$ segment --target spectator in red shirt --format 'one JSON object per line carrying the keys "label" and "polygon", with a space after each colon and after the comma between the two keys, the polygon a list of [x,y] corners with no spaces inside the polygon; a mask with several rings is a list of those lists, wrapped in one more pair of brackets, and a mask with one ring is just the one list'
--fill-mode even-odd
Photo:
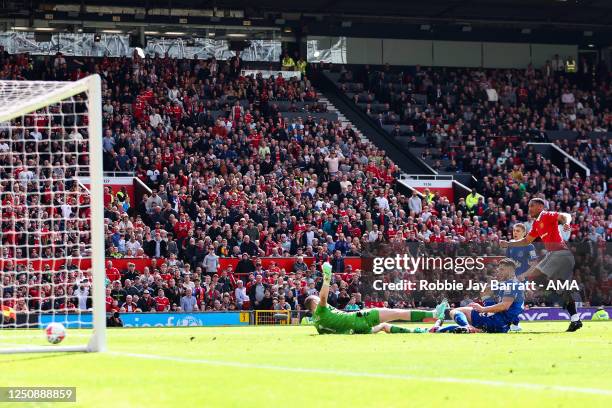
{"label": "spectator in red shirt", "polygon": [[158,291],[158,295],[154,298],[156,306],[156,311],[159,312],[168,312],[170,309],[170,303],[169,299],[165,296],[164,291],[161,287]]}
{"label": "spectator in red shirt", "polygon": [[174,226],[174,232],[175,236],[179,242],[179,246],[185,238],[187,238],[189,230],[192,228],[192,223],[187,218],[185,214],[181,214],[178,222]]}
{"label": "spectator in red shirt", "polygon": [[106,275],[108,279],[112,282],[116,281],[121,279],[121,275],[119,271],[116,267],[113,266],[113,262],[110,260],[108,260],[106,265]]}
{"label": "spectator in red shirt", "polygon": [[106,291],[105,303],[106,307],[106,312],[109,313],[113,311],[112,308],[113,300],[114,300],[111,295],[111,288],[107,286]]}

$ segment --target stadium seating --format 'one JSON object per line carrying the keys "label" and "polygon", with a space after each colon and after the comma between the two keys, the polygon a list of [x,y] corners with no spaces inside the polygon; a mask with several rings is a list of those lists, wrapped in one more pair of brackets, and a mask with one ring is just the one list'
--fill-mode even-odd
{"label": "stadium seating", "polygon": [[[440,172],[471,171],[463,168],[461,157],[451,156],[452,149],[464,144],[471,150],[475,150],[476,159],[482,159],[486,150],[478,150],[490,144],[492,138],[502,147],[510,140],[516,145],[523,141],[558,141],[572,148],[584,149],[589,140],[602,139],[601,148],[595,154],[602,162],[610,136],[610,92],[607,86],[607,73],[590,78],[557,72],[547,75],[530,67],[523,70],[497,70],[408,67],[385,67],[378,70],[345,67],[329,75],[347,95],[374,120],[395,137],[414,136],[408,143],[413,151]],[[598,174],[607,171],[610,178],[609,170],[597,168]]]}
{"label": "stadium seating", "polygon": [[[321,103],[308,79],[286,81],[241,76],[225,62],[212,69],[205,62],[193,63],[170,59],[131,60],[106,58],[101,60],[87,59],[79,67],[84,73],[97,72],[103,77],[104,144],[105,170],[131,171],[155,192],[134,203],[122,201],[109,190],[105,199],[107,258],[164,258],[140,271],[120,271],[120,279],[111,279],[108,310],[119,309],[127,294],[163,289],[169,299],[189,287],[195,288],[200,308],[221,310],[238,308],[237,280],[242,279],[249,306],[272,308],[282,295],[295,310],[307,294],[315,293],[320,273],[314,268],[286,270],[258,265],[257,257],[312,257],[315,263],[333,259],[338,293],[343,287],[361,298],[359,285],[349,285],[343,258],[360,255],[366,243],[407,241],[495,244],[517,222],[529,222],[525,207],[530,197],[542,195],[552,207],[572,212],[577,219],[570,239],[595,245],[612,239],[612,191],[604,189],[612,174],[609,139],[599,130],[610,131],[610,91],[597,82],[593,90],[575,91],[576,101],[596,107],[589,118],[572,120],[570,113],[557,109],[563,88],[574,86],[565,76],[545,79],[551,91],[546,102],[537,99],[544,86],[529,87],[528,98],[521,102],[522,80],[534,81],[519,71],[446,70],[442,72],[424,69],[412,76],[372,71],[366,84],[346,80],[347,69],[335,77],[341,88],[387,130],[412,138],[423,158],[448,171],[470,171],[480,180],[476,190],[485,197],[484,202],[468,207],[464,199],[452,204],[440,196],[425,197],[419,212],[410,207],[409,198],[395,188],[398,167],[371,143],[362,141]],[[590,178],[564,173],[524,144],[550,131],[578,132],[577,139],[561,138],[558,145],[590,166]],[[0,79],[42,78],[63,79],[72,76],[72,68],[39,68],[24,65],[19,55],[0,59]],[[586,286],[583,299],[594,304],[611,303],[612,298],[595,283],[610,274],[607,263],[592,271],[578,270]],[[241,258],[234,269],[206,270],[216,262],[215,256]],[[484,82],[496,88],[502,105],[487,102]],[[502,85],[508,74],[518,94],[516,101]],[[426,304],[416,294],[391,305]],[[586,131],[602,135],[600,142],[585,142]],[[440,97],[432,93],[438,83],[445,85]],[[174,300],[167,306],[176,311],[180,305]],[[373,305],[383,299],[363,299]],[[517,138],[510,145],[504,136]],[[230,303],[222,302],[228,292]],[[549,301],[531,298],[534,303]]]}

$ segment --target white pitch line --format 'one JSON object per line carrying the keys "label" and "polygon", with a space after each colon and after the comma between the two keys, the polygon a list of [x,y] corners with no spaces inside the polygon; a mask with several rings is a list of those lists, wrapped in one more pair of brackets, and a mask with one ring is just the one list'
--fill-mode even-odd
{"label": "white pitch line", "polygon": [[426,382],[451,383],[477,385],[482,385],[494,387],[517,388],[538,391],[548,391],[577,393],[608,396],[612,396],[612,390],[606,389],[551,385],[524,383],[519,383],[478,379],[446,377],[430,377],[405,374],[396,374],[361,372],[308,368],[281,366],[224,361],[200,359],[193,359],[181,357],[152,355],[124,352],[108,352],[108,354],[120,357],[127,357],[195,364],[241,368],[250,369],[259,369],[289,372],[364,378],[371,378],[405,380]]}
{"label": "white pitch line", "polygon": [[0,343],[0,350],[3,347],[24,347],[24,344],[22,343],[6,343],[2,342],[4,343]]}

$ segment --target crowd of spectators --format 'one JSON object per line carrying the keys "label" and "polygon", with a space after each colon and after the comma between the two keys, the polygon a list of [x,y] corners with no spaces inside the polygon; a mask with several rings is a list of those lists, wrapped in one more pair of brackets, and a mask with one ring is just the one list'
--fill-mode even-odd
{"label": "crowd of spectators", "polygon": [[[472,212],[461,198],[455,207],[463,214],[478,215],[478,220],[494,241],[500,231],[505,237],[513,223],[527,221],[526,204],[531,197],[540,196],[546,199],[550,209],[570,212],[574,217],[569,241],[601,247],[612,240],[612,193],[608,188],[612,179],[612,147],[609,133],[612,129],[612,90],[610,86],[610,72],[601,66],[597,70],[582,59],[577,73],[564,73],[563,64],[547,63],[542,69],[506,70],[432,68],[415,67],[401,72],[388,66],[376,70],[366,66],[352,69],[345,67],[340,68],[339,86],[377,122],[388,129],[394,137],[406,137],[413,148],[438,171],[454,173],[467,172],[477,178],[475,197],[479,197]],[[571,138],[555,138],[554,143],[590,169],[590,176],[571,170],[569,160],[558,167],[537,151],[528,141],[549,142],[547,135],[556,131],[576,132]],[[609,272],[605,263],[582,277],[591,282],[608,279]],[[588,290],[601,298],[610,298],[610,289],[605,286]],[[455,221],[449,221],[444,235],[456,235]],[[457,213],[443,206],[443,210],[451,216]],[[440,203],[434,195],[432,203]]]}
{"label": "crowd of spectators", "polygon": [[[521,143],[507,148],[505,160],[498,160],[496,147],[485,148],[486,157],[475,156],[468,162],[479,183],[471,197],[452,202],[436,193],[404,195],[395,186],[399,169],[376,146],[357,137],[350,125],[311,114],[323,108],[308,77],[290,79],[241,76],[242,60],[179,60],[162,57],[85,59],[70,61],[70,69],[61,55],[38,62],[25,55],[10,55],[0,52],[0,79],[74,79],[93,72],[102,77],[104,166],[107,171],[131,171],[152,190],[134,203],[127,192],[105,189],[104,214],[107,263],[107,310],[123,312],[180,310],[299,309],[305,297],[316,292],[320,284],[319,263],[330,260],[335,273],[330,304],[354,309],[368,304],[427,305],[427,294],[415,294],[400,302],[364,292],[362,273],[345,264],[345,257],[361,255],[369,245],[417,242],[453,244],[470,242],[491,247],[518,222],[530,222],[526,209],[530,197],[545,197],[550,208],[570,211],[575,217],[571,240],[588,244],[595,255],[599,244],[609,239],[612,231],[611,194],[605,173],[597,173],[586,179],[562,171]],[[30,293],[26,307],[37,308],[48,299],[59,299],[58,308],[87,308],[74,291],[89,291],[82,271],[39,274],[4,262],[3,294],[18,304],[28,293],[12,296],[28,278],[32,285],[54,283],[55,293],[41,295]],[[62,187],[62,193],[50,196],[56,206],[66,200],[70,212],[56,214],[48,225],[51,248],[65,248],[62,253],[49,253],[49,258],[87,256],[80,248],[89,238],[79,233],[79,218],[87,219],[86,205],[63,191],[80,191],[77,184]],[[610,277],[612,263],[599,260],[598,269],[578,271],[584,301],[612,304],[611,294],[599,284]],[[35,225],[21,226],[21,236],[9,242],[10,225],[3,221],[3,258],[18,258],[17,249],[34,250]],[[297,261],[290,270],[261,264],[260,258],[313,257],[312,266]],[[137,270],[135,263],[120,272],[112,265],[112,258],[151,258],[151,265]],[[523,127],[491,107],[494,116],[488,119],[502,127]],[[3,182],[3,210],[7,200],[16,200],[16,183]],[[279,104],[292,105],[304,114],[289,121],[278,108]],[[457,89],[469,89],[472,73],[458,75]],[[220,257],[239,258],[236,268],[220,269]],[[77,139],[66,148],[86,151],[86,143]],[[603,124],[598,114],[585,127]],[[42,130],[43,141],[52,138],[53,131]],[[426,122],[439,116],[423,111]],[[480,141],[492,136],[475,131]],[[73,233],[75,243],[63,238]],[[37,173],[37,162],[28,164]],[[528,111],[535,102],[527,100]]]}
{"label": "crowd of spectators", "polygon": [[[279,104],[299,105],[320,107],[316,93],[307,78],[286,80],[282,78],[243,77],[229,69],[233,62],[219,64],[212,72],[208,70],[209,62],[183,62],[158,59],[135,60],[151,73],[177,72],[182,80],[179,102],[170,101],[173,84],[149,81],[151,74],[126,80],[138,88],[130,92],[138,96],[133,104],[114,105],[133,121],[126,125],[112,118],[117,116],[115,110],[106,112],[104,146],[107,169],[124,170],[123,163],[131,163],[136,175],[153,190],[128,209],[110,190],[105,193],[108,257],[164,257],[181,284],[182,276],[193,273],[198,279],[193,295],[197,302],[188,308],[223,310],[236,307],[296,309],[319,283],[317,265],[327,259],[334,260],[338,272],[345,272],[342,257],[359,255],[366,224],[373,225],[372,217],[388,217],[375,202],[392,189],[397,169],[374,145],[359,140],[350,126],[344,127],[338,122],[311,116],[307,108],[302,116],[289,121],[275,107]],[[302,272],[299,261],[293,270],[262,270],[255,259],[263,257],[315,257],[316,263]],[[119,96],[123,85],[112,87],[122,66],[117,63],[103,73],[107,109]],[[219,271],[219,257],[243,257],[234,271]],[[216,272],[233,277],[231,286],[214,290]],[[195,105],[205,107],[196,115],[186,113]],[[168,307],[181,308],[182,299],[175,298]],[[143,116],[134,115],[134,106],[140,104]],[[166,107],[175,105],[181,113],[176,115]]]}
{"label": "crowd of spectators", "polygon": [[[124,191],[105,191],[105,227],[108,258],[147,257],[166,259],[158,268],[151,265],[151,282],[140,282],[150,272],[141,270],[131,280],[129,271],[108,274],[108,286],[117,304],[109,303],[109,308],[150,310],[151,300],[144,307],[145,289],[154,300],[162,283],[170,308],[222,310],[239,307],[270,307],[297,308],[305,294],[313,293],[318,275],[317,264],[329,258],[340,272],[344,271],[343,256],[359,255],[362,223],[373,224],[367,213],[375,199],[391,189],[396,168],[374,145],[357,140],[353,130],[335,121],[313,117],[310,113],[325,111],[308,79],[240,77],[240,61],[182,61],[165,58],[81,60],[66,61],[61,55],[38,62],[25,55],[2,55],[2,79],[76,79],[88,73],[100,73],[103,82],[104,152],[105,170],[133,170],[153,191],[135,204]],[[304,271],[264,271],[256,266],[255,256],[317,256],[317,263]],[[51,252],[43,258],[83,257],[87,254],[72,247],[68,254],[57,249],[66,247],[63,232],[79,231],[46,213],[41,217],[60,232],[46,242]],[[2,268],[35,284],[57,278],[72,288],[82,278],[68,274],[36,274],[28,265],[4,263]],[[19,224],[21,234],[11,243],[4,232],[5,259],[26,258],[16,250],[34,251],[37,246],[30,241],[36,226]],[[218,257],[237,256],[254,259],[239,264],[229,286],[216,286]],[[289,103],[288,113],[302,109],[303,116],[288,121],[277,108],[277,103]],[[62,309],[76,308],[75,299],[64,291],[48,295],[64,298]],[[18,187],[6,181],[4,199],[14,201]],[[61,136],[44,125],[39,130],[43,141]],[[86,141],[67,144],[72,149],[87,149]],[[8,280],[5,293],[12,292],[18,281]],[[70,212],[62,216],[69,220],[87,216]],[[42,175],[39,163],[31,162],[31,170]],[[90,242],[76,232],[79,244],[85,246]],[[185,300],[188,285],[196,302]],[[84,203],[70,200],[72,211]],[[58,204],[60,194],[55,194],[49,204]],[[30,300],[30,307],[39,308],[41,302]],[[53,112],[45,112],[48,121],[54,121]],[[170,296],[176,283],[178,297]],[[224,112],[212,118],[211,111]],[[20,136],[29,142],[27,132]],[[218,271],[223,281],[225,271]],[[16,177],[8,172],[4,178]]]}
{"label": "crowd of spectators", "polygon": [[[390,127],[391,135],[408,138],[412,147],[421,148],[423,158],[432,162],[436,170],[451,172],[463,171],[470,172],[479,165],[474,160],[489,160],[492,153],[500,153],[510,144],[518,144],[522,141],[547,141],[547,131],[570,131],[579,133],[577,140],[560,142],[574,149],[572,153],[597,171],[610,176],[608,135],[604,133],[610,131],[612,126],[610,75],[606,69],[595,69],[583,59],[578,73],[564,73],[562,64],[550,64],[537,71],[531,66],[523,70],[427,68],[418,67],[401,71],[387,66],[376,71],[367,66],[353,70],[342,68],[339,80],[343,89],[374,119],[383,126]],[[589,141],[599,134],[601,139]]]}
{"label": "crowd of spectators", "polygon": [[469,137],[490,141],[493,137],[520,135],[528,139],[538,137],[540,133],[552,130],[571,130],[579,132],[605,132],[610,130],[610,103],[609,72],[603,65],[596,71],[584,61],[585,69],[575,74],[546,68],[534,69],[531,65],[525,69],[434,68],[419,67],[400,69],[387,65],[380,69],[374,69],[367,65],[359,68],[341,67],[339,80],[344,90],[350,92],[355,103],[365,103],[365,110],[384,124],[402,124],[410,126],[406,134],[424,135],[431,133],[436,141]]}

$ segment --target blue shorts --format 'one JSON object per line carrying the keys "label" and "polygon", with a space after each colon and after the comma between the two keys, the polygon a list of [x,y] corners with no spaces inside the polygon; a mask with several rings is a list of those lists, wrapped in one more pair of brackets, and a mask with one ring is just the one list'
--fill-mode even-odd
{"label": "blue shorts", "polygon": [[475,327],[489,333],[505,333],[509,331],[509,325],[504,317],[498,314],[487,315],[487,313],[479,313],[472,309],[471,316],[471,324]]}

